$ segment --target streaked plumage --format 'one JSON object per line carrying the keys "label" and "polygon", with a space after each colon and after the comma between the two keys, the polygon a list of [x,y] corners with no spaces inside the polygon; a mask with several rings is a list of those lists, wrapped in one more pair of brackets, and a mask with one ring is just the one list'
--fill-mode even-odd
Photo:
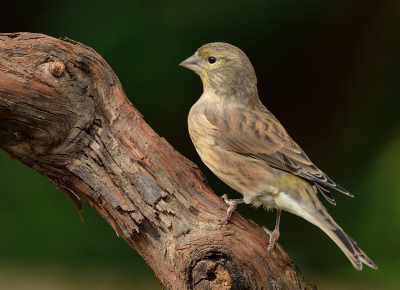
{"label": "streaked plumage", "polygon": [[[189,132],[196,149],[204,163],[209,167],[211,171],[232,188],[243,194],[243,199],[245,203],[277,209],[280,217],[280,210],[285,210],[302,217],[320,228],[332,238],[350,260],[356,269],[362,270],[362,262],[373,268],[377,267],[331,217],[317,197],[318,189],[329,202],[335,204],[334,200],[327,187],[333,188],[343,193],[351,196],[347,191],[335,183],[313,164],[301,148],[293,141],[280,123],[265,107],[259,100],[255,72],[247,56],[238,48],[226,43],[212,43],[203,46],[191,57],[183,61],[180,65],[195,71],[203,81],[204,93],[191,109],[188,118]],[[279,219],[276,228],[271,237],[272,245],[279,235]]]}

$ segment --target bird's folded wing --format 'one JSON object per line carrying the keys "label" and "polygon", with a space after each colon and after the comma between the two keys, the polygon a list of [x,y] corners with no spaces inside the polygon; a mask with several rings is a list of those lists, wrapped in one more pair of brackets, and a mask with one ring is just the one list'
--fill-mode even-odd
{"label": "bird's folded wing", "polygon": [[324,173],[315,166],[301,148],[291,138],[283,127],[275,117],[264,107],[265,110],[256,113],[248,111],[242,113],[240,117],[232,113],[226,112],[222,118],[213,118],[213,114],[206,114],[207,119],[217,128],[215,141],[217,145],[227,150],[235,152],[239,154],[249,156],[264,161],[274,168],[294,174],[315,182],[320,189],[322,193],[330,202],[334,203],[333,198],[325,187],[326,186],[333,188],[345,194],[350,195],[347,191],[335,183]]}

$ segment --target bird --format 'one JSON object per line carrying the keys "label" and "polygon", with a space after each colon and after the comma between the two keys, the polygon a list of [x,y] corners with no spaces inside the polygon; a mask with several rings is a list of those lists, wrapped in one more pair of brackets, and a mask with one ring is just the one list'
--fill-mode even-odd
{"label": "bird", "polygon": [[360,249],[355,241],[334,221],[318,198],[318,191],[332,204],[336,204],[329,187],[349,196],[353,196],[333,181],[313,163],[301,148],[290,136],[278,120],[261,102],[258,94],[256,74],[250,60],[242,50],[228,43],[214,42],[202,46],[191,56],[178,65],[193,71],[200,76],[203,84],[203,93],[189,111],[188,120],[189,135],[202,161],[215,175],[229,186],[243,195],[241,199],[228,199],[226,193],[222,197],[229,207],[221,225],[227,223],[239,203],[251,204],[257,207],[262,205],[267,209],[277,209],[277,215],[275,229],[269,233],[269,243],[267,254],[272,249],[280,234],[279,226],[282,209],[301,217],[320,228],[336,243],[357,270],[361,270],[364,264],[377,270],[375,263]]}

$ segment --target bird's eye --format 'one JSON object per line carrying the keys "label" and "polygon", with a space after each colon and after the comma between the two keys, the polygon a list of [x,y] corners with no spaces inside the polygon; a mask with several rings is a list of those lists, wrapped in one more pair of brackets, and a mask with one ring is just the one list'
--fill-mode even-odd
{"label": "bird's eye", "polygon": [[211,56],[208,58],[208,62],[211,64],[213,64],[217,61],[215,57]]}

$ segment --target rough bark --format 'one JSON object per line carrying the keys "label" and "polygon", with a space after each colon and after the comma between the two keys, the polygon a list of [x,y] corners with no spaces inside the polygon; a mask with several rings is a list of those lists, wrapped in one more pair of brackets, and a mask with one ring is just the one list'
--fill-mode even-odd
{"label": "rough bark", "polygon": [[259,226],[235,213],[229,224],[221,228],[220,224],[228,208],[223,201],[213,193],[197,166],[181,155],[147,125],[140,114],[126,98],[119,80],[105,61],[89,47],[66,38],[56,39],[40,34],[26,33],[0,34],[0,147],[13,157],[44,175],[80,209],[82,199],[95,209],[113,227],[117,234],[141,255],[152,268],[160,282],[168,289],[304,289],[315,288],[300,273],[281,246],[277,244],[269,255],[265,256],[268,245],[268,235]]}

